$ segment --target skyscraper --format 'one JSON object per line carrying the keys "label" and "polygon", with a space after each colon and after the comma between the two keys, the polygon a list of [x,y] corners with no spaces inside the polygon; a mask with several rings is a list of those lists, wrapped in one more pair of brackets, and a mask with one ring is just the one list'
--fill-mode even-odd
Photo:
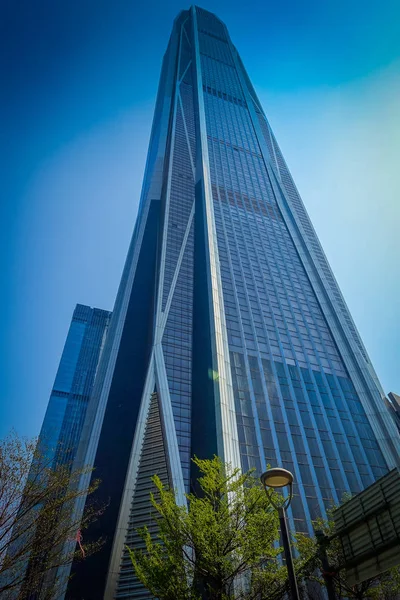
{"label": "skyscraper", "polygon": [[[41,464],[45,464],[47,469],[62,464],[72,465],[76,454],[100,355],[102,351],[111,314],[110,312],[78,304],[75,308],[54,383],[38,441],[39,455],[39,462],[32,466],[28,477],[36,478],[42,469]],[[18,567],[18,572],[23,573],[29,569],[29,559],[23,554],[21,560],[12,566],[14,570]],[[8,550],[9,554],[19,553],[24,537],[18,537]],[[2,575],[6,580],[9,576],[7,571]],[[15,597],[18,597],[19,589],[15,588]],[[29,535],[36,535],[32,528]],[[20,526],[18,519],[15,527]]]}
{"label": "skyscraper", "polygon": [[344,492],[357,493],[398,463],[400,439],[383,400],[384,394],[253,87],[224,24],[214,15],[195,6],[177,16],[163,63],[139,212],[88,414],[82,443],[81,460],[94,465],[102,483],[98,493],[110,504],[92,532],[108,536],[102,551],[75,567],[67,596],[71,598],[148,598],[135,580],[124,546],[138,542],[134,529],[149,521],[148,494],[150,476],[156,471],[176,489],[178,502],[184,503],[184,492],[190,488],[192,454],[204,457],[216,454],[236,466],[264,471],[267,464],[286,467],[295,474],[295,495],[289,517],[292,528],[311,532],[311,520],[324,513],[331,502],[339,502]]}
{"label": "skyscraper", "polygon": [[392,392],[391,391],[386,399],[386,404],[393,419],[400,433],[400,396]]}
{"label": "skyscraper", "polygon": [[53,453],[53,464],[67,460],[72,463],[76,453],[97,368],[111,316],[109,311],[78,304],[75,308],[43,423],[38,442],[46,454]]}

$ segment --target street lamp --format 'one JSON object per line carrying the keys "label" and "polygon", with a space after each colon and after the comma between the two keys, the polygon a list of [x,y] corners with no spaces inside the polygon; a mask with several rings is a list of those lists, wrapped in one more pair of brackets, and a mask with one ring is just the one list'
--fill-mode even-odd
{"label": "street lamp", "polygon": [[[291,502],[293,494],[293,476],[291,472],[282,468],[272,468],[261,475],[260,479],[269,500],[272,505],[278,512],[283,543],[290,586],[292,598],[294,600],[299,600],[299,593],[293,565],[293,559],[289,539],[286,517],[286,510],[289,506]],[[273,490],[289,486],[289,494],[283,503],[277,504],[273,498]]]}

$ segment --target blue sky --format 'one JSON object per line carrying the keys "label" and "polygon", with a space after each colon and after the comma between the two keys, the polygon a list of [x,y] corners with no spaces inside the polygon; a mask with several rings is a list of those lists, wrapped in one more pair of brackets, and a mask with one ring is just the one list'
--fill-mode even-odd
{"label": "blue sky", "polygon": [[[137,209],[161,62],[173,20],[180,9],[189,7],[174,0],[136,3],[131,0],[71,0],[68,4],[46,0],[5,0],[0,28],[1,50],[3,136],[0,256],[1,290],[0,296],[2,389],[0,405],[0,436],[14,426],[22,435],[38,434],[75,303],[112,309]],[[349,306],[386,391],[400,391],[400,344],[398,235],[400,219],[400,185],[398,175],[400,149],[400,6],[396,0],[325,0],[248,1],[220,0],[201,4],[225,21],[263,104]]]}

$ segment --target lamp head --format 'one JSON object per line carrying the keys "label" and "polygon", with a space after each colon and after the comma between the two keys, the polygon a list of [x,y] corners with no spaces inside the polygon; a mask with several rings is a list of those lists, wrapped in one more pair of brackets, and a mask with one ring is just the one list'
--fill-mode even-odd
{"label": "lamp head", "polygon": [[285,469],[281,468],[271,468],[261,475],[260,479],[262,484],[263,484],[264,488],[275,488],[275,489],[284,487],[289,486],[293,484],[293,476],[291,472]]}

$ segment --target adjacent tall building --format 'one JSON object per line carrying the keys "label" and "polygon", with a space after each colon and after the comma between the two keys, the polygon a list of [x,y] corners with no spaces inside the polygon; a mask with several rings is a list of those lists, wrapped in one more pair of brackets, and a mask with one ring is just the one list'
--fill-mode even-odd
{"label": "adjacent tall building", "polygon": [[389,411],[393,418],[397,428],[400,433],[400,396],[392,392],[391,391],[386,399],[386,404],[389,409]]}
{"label": "adjacent tall building", "polygon": [[79,461],[94,465],[102,483],[97,494],[110,505],[92,529],[107,538],[101,551],[75,567],[66,597],[77,599],[148,598],[134,578],[124,545],[137,543],[135,528],[149,521],[148,494],[151,474],[157,472],[175,488],[180,503],[191,484],[191,456],[210,457],[215,453],[232,465],[264,471],[267,465],[287,467],[295,475],[295,495],[289,517],[291,528],[311,532],[311,522],[346,492],[357,493],[399,463],[400,437],[383,400],[384,394],[247,73],[223,23],[214,15],[195,6],[177,16],[163,63],[139,212],[83,432]]}
{"label": "adjacent tall building", "polygon": [[73,463],[79,443],[88,404],[111,316],[109,311],[78,304],[75,308],[46,412],[38,442],[48,459],[52,458],[53,466],[64,462]]}
{"label": "adjacent tall building", "polygon": [[[77,452],[91,392],[111,316],[110,312],[78,304],[75,308],[49,401],[38,441],[39,458],[31,468],[28,478],[36,479],[44,467],[54,469],[58,465],[72,465]],[[34,528],[29,529],[29,536],[26,532],[24,521],[17,520],[15,527],[20,527],[22,522],[22,533],[12,532],[19,535],[8,549],[9,555],[22,555],[12,563],[12,573],[4,572],[2,576],[5,581],[9,579],[14,580],[16,572],[19,572],[18,578],[24,579],[21,589],[15,588],[10,597],[27,598],[28,594],[30,561],[28,554],[21,553],[21,544],[25,544],[28,536],[30,544],[34,543],[34,537],[38,535]]]}

